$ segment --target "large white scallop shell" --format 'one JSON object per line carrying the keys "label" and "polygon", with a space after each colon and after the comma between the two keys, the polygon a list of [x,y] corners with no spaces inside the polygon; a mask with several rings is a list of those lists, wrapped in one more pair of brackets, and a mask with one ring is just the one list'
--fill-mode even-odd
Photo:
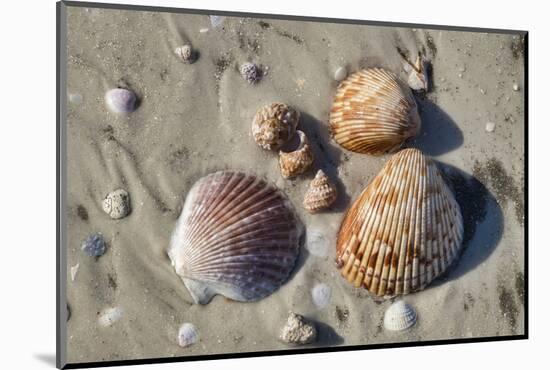
{"label": "large white scallop shell", "polygon": [[337,265],[346,279],[357,287],[363,286],[376,296],[390,297],[421,290],[444,271],[456,258],[461,247],[463,235],[463,223],[460,208],[433,161],[416,149],[405,149],[394,155],[361,194],[348,211],[340,228],[337,243]]}
{"label": "large white scallop shell", "polygon": [[416,135],[420,129],[421,122],[416,103],[409,88],[391,72],[378,68],[362,70],[351,75],[339,85],[334,100],[329,119],[331,133],[335,141],[345,148],[354,152],[377,155],[398,150],[407,139]]}
{"label": "large white scallop shell", "polygon": [[384,325],[385,329],[392,331],[399,331],[407,329],[411,327],[416,323],[417,317],[416,312],[412,306],[405,302],[400,300],[390,306],[385,313],[384,318]]}
{"label": "large white scallop shell", "polygon": [[254,301],[269,295],[285,282],[294,266],[299,250],[299,243],[303,228],[286,196],[274,186],[254,176],[238,172],[220,171],[204,177],[195,184],[190,191],[172,237],[168,253],[176,272],[182,279],[196,303],[207,304],[215,294],[220,294],[236,301]]}

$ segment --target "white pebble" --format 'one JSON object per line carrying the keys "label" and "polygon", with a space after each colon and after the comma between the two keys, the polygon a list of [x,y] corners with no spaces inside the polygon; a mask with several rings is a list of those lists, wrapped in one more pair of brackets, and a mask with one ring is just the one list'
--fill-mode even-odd
{"label": "white pebble", "polygon": [[330,303],[331,295],[331,287],[326,284],[320,283],[313,288],[311,292],[313,302],[318,309],[321,309],[325,307]]}
{"label": "white pebble", "polygon": [[99,318],[99,325],[103,327],[107,327],[110,326],[122,318],[123,312],[122,308],[118,307],[112,307],[114,308],[109,308],[103,311]]}
{"label": "white pebble", "polygon": [[341,66],[336,69],[334,74],[334,78],[336,81],[340,81],[344,80],[347,76],[347,71],[346,67]]}
{"label": "white pebble", "polygon": [[459,78],[462,78],[463,76],[462,72],[461,74],[460,72],[458,75]]}
{"label": "white pebble", "polygon": [[485,128],[487,132],[493,132],[495,129],[495,125],[496,127],[495,123],[491,122],[487,122],[486,126]]}
{"label": "white pebble", "polygon": [[486,91],[484,89],[480,88],[479,90],[481,94],[485,95],[486,93]]}
{"label": "white pebble", "polygon": [[119,114],[130,113],[134,111],[136,107],[136,103],[137,99],[135,94],[130,90],[119,88],[108,90],[105,96],[105,100],[108,107],[112,112]]}
{"label": "white pebble", "polygon": [[513,86],[513,90],[515,91],[519,91],[519,85],[516,83],[514,83]]}
{"label": "white pebble", "polygon": [[185,323],[181,325],[181,326],[178,332],[178,344],[182,347],[186,347],[191,345],[197,342],[199,337],[198,332],[196,328],[193,324],[189,323]]}
{"label": "white pebble", "polygon": [[201,33],[205,33],[209,31],[209,29],[207,28],[203,28],[198,31]]}

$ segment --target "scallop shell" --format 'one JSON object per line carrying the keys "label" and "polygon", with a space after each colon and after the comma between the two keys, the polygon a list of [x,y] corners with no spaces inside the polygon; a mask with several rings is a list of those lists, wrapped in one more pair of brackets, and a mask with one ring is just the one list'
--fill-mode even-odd
{"label": "scallop shell", "polygon": [[252,134],[255,141],[259,145],[264,149],[271,150],[277,149],[286,142],[294,135],[300,116],[299,112],[283,103],[273,103],[263,107],[257,111],[252,124]]}
{"label": "scallop shell", "polygon": [[354,152],[377,155],[397,150],[408,138],[413,137],[419,132],[421,123],[416,103],[409,88],[405,85],[391,72],[377,68],[362,70],[351,75],[339,85],[330,114],[329,120],[331,133],[335,141],[346,149]]}
{"label": "scallop shell", "polygon": [[299,250],[299,242],[303,228],[285,195],[274,186],[259,178],[239,172],[223,171],[205,176],[194,185],[188,194],[170,243],[168,254],[177,273],[182,279],[196,303],[207,304],[215,294],[219,294],[236,301],[254,301],[269,295],[285,282],[294,266]]}
{"label": "scallop shell", "polygon": [[314,160],[313,153],[309,144],[309,142],[306,136],[301,130],[296,131],[300,141],[298,148],[294,151],[288,152],[279,151],[279,163],[281,174],[284,178],[289,178],[294,177],[307,171],[312,165]]}
{"label": "scallop shell", "polygon": [[187,347],[195,343],[199,340],[199,336],[196,326],[191,323],[185,323],[181,325],[178,331],[178,342],[179,346],[183,347]]}
{"label": "scallop shell", "polygon": [[386,330],[395,331],[399,331],[407,329],[411,327],[415,324],[417,320],[417,316],[416,312],[412,306],[405,302],[400,300],[391,305],[387,310],[384,316],[384,326]]}
{"label": "scallop shell", "polygon": [[304,198],[303,205],[306,210],[311,213],[315,213],[329,207],[337,199],[337,192],[336,188],[322,170],[319,170],[309,186]]}
{"label": "scallop shell", "polygon": [[459,254],[463,236],[463,224],[460,209],[452,193],[445,183],[434,162],[417,149],[405,149],[394,155],[361,194],[348,211],[340,228],[337,243],[337,264],[343,276],[356,287],[363,286],[374,295],[388,297],[405,294],[423,289],[434,279],[446,270]]}

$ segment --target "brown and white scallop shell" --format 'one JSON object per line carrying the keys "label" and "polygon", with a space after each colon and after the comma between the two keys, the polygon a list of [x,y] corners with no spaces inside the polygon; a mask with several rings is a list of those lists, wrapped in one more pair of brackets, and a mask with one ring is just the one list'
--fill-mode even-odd
{"label": "brown and white scallop shell", "polygon": [[336,262],[343,276],[356,287],[362,286],[377,296],[388,297],[405,294],[423,289],[433,280],[445,271],[459,254],[463,236],[463,223],[460,209],[451,191],[446,184],[434,162],[417,149],[405,149],[394,155],[365,189],[347,212],[338,234]]}
{"label": "brown and white scallop shell", "polygon": [[309,186],[304,198],[303,205],[306,210],[311,213],[316,213],[329,207],[337,199],[337,190],[323,171],[319,170]]}
{"label": "brown and white scallop shell", "polygon": [[291,152],[287,152],[279,151],[279,163],[281,174],[284,178],[292,178],[309,170],[314,160],[313,153],[306,136],[302,131],[298,130],[296,132],[299,138],[299,145],[297,149]]}
{"label": "brown and white scallop shell", "polygon": [[329,119],[331,133],[334,139],[338,144],[351,151],[361,153],[377,155],[398,150],[406,140],[416,135],[420,129],[421,122],[416,103],[410,89],[391,72],[378,68],[374,68],[359,71],[351,75],[339,85],[335,96]]}
{"label": "brown and white scallop shell", "polygon": [[299,112],[283,103],[272,103],[259,109],[255,115],[252,124],[252,134],[254,139],[258,145],[267,150],[273,150],[277,149],[285,143],[294,135],[300,116]]}
{"label": "brown and white scallop shell", "polygon": [[299,252],[299,242],[303,227],[297,218],[286,196],[274,186],[255,176],[238,172],[220,171],[203,177],[191,188],[171,239],[168,254],[177,273],[182,279],[196,303],[207,304],[215,294],[219,294],[236,301],[254,301],[269,295],[285,282],[294,266]]}

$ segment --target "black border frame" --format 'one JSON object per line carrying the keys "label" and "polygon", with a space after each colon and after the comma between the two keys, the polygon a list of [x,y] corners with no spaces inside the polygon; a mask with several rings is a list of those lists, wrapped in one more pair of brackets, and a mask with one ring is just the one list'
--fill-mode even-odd
{"label": "black border frame", "polygon": [[[529,326],[528,315],[529,308],[528,289],[528,164],[528,95],[529,91],[528,56],[529,32],[524,30],[498,29],[394,22],[372,21],[290,15],[211,10],[90,2],[68,1],[63,0],[56,3],[56,60],[56,131],[56,175],[57,179],[56,192],[56,313],[56,367],[60,369],[94,368],[101,367],[168,363],[270,356],[338,352],[377,349],[414,347],[455,344],[493,342],[528,339]],[[65,194],[66,174],[65,159],[66,155],[65,135],[66,92],[65,87],[66,57],[66,10],[68,6],[93,8],[207,15],[232,16],[299,21],[411,28],[453,31],[516,34],[524,37],[524,169],[524,322],[524,334],[518,335],[449,339],[413,342],[401,342],[314,348],[300,348],[281,350],[216,354],[109,361],[100,361],[76,363],[66,363],[66,322],[62,321],[66,318],[66,293],[65,205]]]}

